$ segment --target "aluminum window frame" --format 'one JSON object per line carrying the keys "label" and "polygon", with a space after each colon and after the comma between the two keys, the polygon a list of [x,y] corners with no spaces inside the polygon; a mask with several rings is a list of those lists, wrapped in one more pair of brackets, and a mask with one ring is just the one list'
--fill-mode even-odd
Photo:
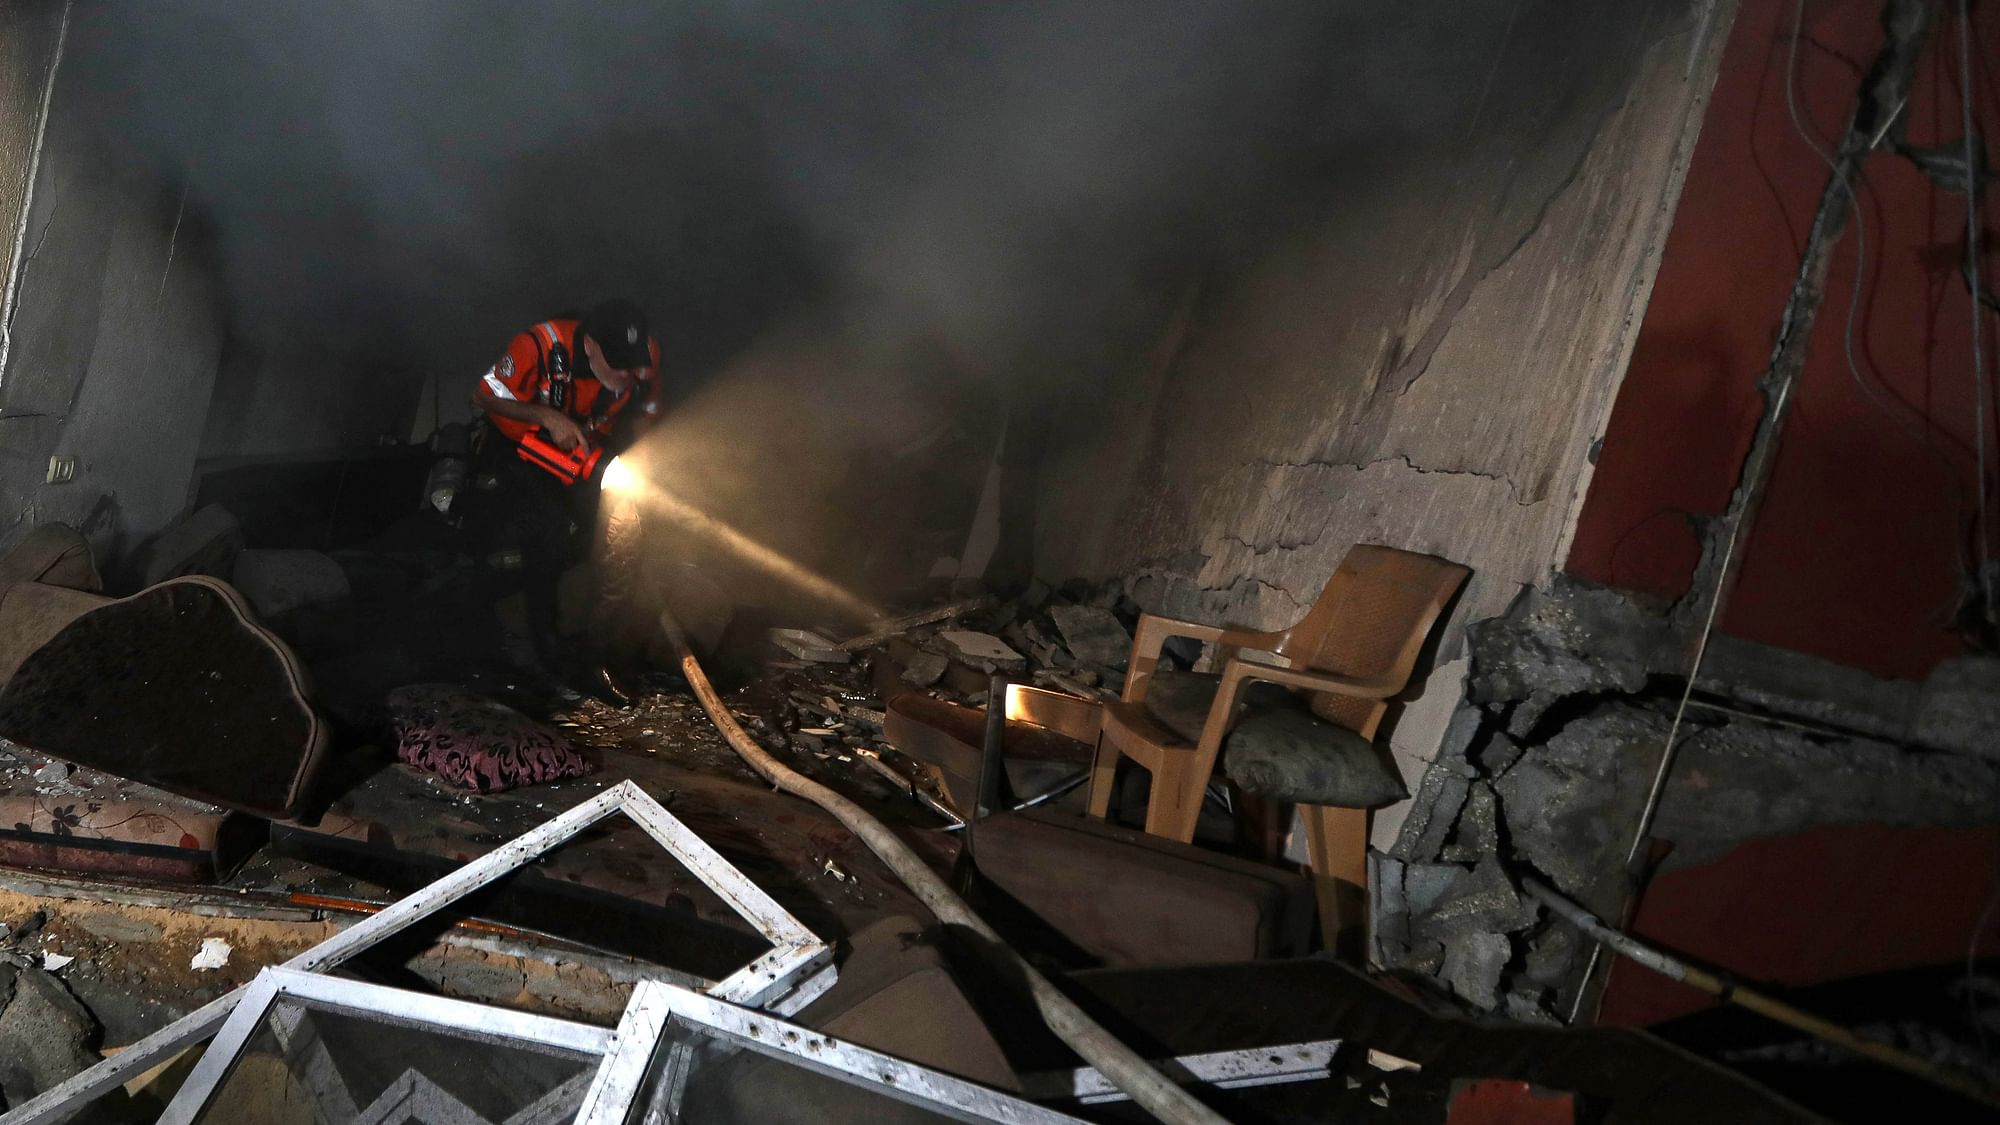
{"label": "aluminum window frame", "polygon": [[[643,1084],[666,1029],[677,1023],[732,1047],[742,1048],[962,1122],[1016,1125],[1085,1125],[1084,1120],[1048,1107],[788,1022],[783,1019],[656,979],[639,984],[628,1012],[645,1005],[650,1017],[659,1021],[652,1048],[619,1060],[638,1086]],[[675,1108],[649,1104],[646,1122],[678,1120]],[[618,1125],[624,1118],[578,1116],[579,1125]],[[600,1080],[613,1068],[608,1062]]]}
{"label": "aluminum window frame", "polygon": [[[262,970],[241,997],[158,1121],[159,1125],[199,1125],[253,1039],[279,1011],[281,1001],[504,1046],[536,1048],[550,1054],[598,1061],[573,1115],[563,1118],[579,1125],[624,1125],[640,1102],[660,1096],[647,1082],[658,1052],[686,1045],[667,1042],[668,1029],[683,1029],[728,1047],[747,1050],[961,1122],[1019,1125],[1077,1125],[1079,1118],[785,1021],[779,1018],[657,979],[639,981],[616,1030],[307,971],[275,967]],[[508,1117],[556,1121],[552,1105],[579,1081],[572,1077]],[[359,1113],[368,1111],[411,1078],[406,1073]],[[677,1113],[648,1105],[649,1119],[677,1119]]]}
{"label": "aluminum window frame", "polygon": [[[1153,1063],[1166,1077],[1180,1085],[1232,1089],[1330,1080],[1336,1076],[1331,1067],[1344,1045],[1344,1040],[1329,1039],[1179,1056]],[[1029,1096],[1044,1101],[1073,1101],[1086,1106],[1130,1101],[1130,1096],[1092,1067],[1031,1073],[1021,1077],[1023,1089]]]}
{"label": "aluminum window frame", "polygon": [[[306,973],[326,973],[455,902],[534,861],[616,812],[627,816],[772,943],[772,949],[707,990],[729,1001],[792,1015],[830,988],[836,979],[831,948],[629,778],[455,870],[275,967]],[[212,1037],[247,993],[247,985],[215,999],[0,1116],[0,1125],[40,1125],[57,1121],[178,1052]]]}
{"label": "aluminum window frame", "polygon": [[[402,1027],[448,1033],[494,1045],[535,1048],[545,1053],[582,1060],[595,1059],[600,1069],[617,1044],[617,1032],[591,1025],[323,974],[282,968],[266,968],[249,985],[158,1121],[159,1125],[195,1125],[223,1087],[253,1037],[266,1025],[280,1001],[291,1000],[309,1008],[368,1018]],[[571,1086],[567,1080],[557,1090]]]}

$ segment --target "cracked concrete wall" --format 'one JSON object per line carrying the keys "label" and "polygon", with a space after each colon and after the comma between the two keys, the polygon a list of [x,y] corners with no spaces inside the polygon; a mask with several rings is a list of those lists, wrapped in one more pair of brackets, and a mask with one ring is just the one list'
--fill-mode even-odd
{"label": "cracked concrete wall", "polygon": [[[1494,44],[1485,84],[1449,125],[1401,146],[1338,160],[1183,290],[1161,301],[1167,326],[1152,361],[1071,399],[1051,437],[1038,516],[1037,569],[1049,575],[1139,575],[1136,596],[1147,609],[1267,629],[1300,617],[1350,545],[1365,541],[1439,554],[1476,570],[1439,655],[1452,673],[1464,621],[1498,613],[1523,585],[1544,582],[1561,556],[1592,454],[1623,370],[1732,9],[1727,3],[1578,5],[1547,0],[1521,5],[1507,35]],[[1398,750],[1428,758],[1451,701],[1398,732]]]}
{"label": "cracked concrete wall", "polygon": [[[65,113],[65,87],[74,77],[67,68],[58,77],[26,231],[11,352],[0,385],[0,549],[38,523],[61,521],[85,530],[102,562],[111,562],[183,512],[216,370],[221,334],[221,300],[215,281],[211,233],[182,190],[131,164],[120,152],[89,143],[84,123]],[[44,483],[52,455],[75,457],[75,477],[65,484]]]}

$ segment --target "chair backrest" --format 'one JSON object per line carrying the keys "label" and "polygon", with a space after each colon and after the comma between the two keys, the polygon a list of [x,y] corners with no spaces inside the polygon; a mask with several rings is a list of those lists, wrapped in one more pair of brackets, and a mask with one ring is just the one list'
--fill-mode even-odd
{"label": "chair backrest", "polygon": [[[1357,545],[1351,548],[1306,616],[1283,634],[1274,651],[1292,666],[1389,684],[1393,692],[1402,690],[1439,615],[1470,574],[1468,567],[1431,556],[1375,545]],[[1387,707],[1387,702],[1321,694],[1313,699],[1314,712],[1371,738]]]}

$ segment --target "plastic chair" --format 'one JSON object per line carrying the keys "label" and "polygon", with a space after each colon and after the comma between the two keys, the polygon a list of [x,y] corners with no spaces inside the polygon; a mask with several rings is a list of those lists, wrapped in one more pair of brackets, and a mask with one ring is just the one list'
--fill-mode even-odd
{"label": "plastic chair", "polygon": [[[1153,774],[1145,831],[1183,842],[1191,842],[1204,793],[1237,717],[1246,689],[1261,681],[1304,693],[1312,714],[1371,743],[1395,696],[1403,692],[1434,624],[1471,572],[1467,567],[1434,557],[1381,546],[1359,545],[1351,548],[1306,616],[1288,629],[1266,633],[1204,625],[1147,614],[1139,620],[1122,700],[1107,704],[1089,791],[1089,813],[1100,818],[1108,814],[1118,760],[1127,757]],[[1328,947],[1351,943],[1365,914],[1368,810],[1299,802]],[[1215,644],[1219,677],[1197,740],[1179,735],[1146,704],[1164,641],[1175,635]],[[1271,652],[1280,665],[1245,660],[1239,652]]]}

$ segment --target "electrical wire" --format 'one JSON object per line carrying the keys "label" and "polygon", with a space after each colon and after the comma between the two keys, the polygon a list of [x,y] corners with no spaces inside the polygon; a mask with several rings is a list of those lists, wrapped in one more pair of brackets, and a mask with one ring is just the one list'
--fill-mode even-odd
{"label": "electrical wire", "polygon": [[1967,180],[1967,269],[1969,284],[1970,329],[1975,421],[1976,477],[1979,509],[1975,523],[1979,569],[1976,577],[1983,610],[1990,622],[1994,612],[1990,552],[1987,439],[1988,406],[1982,338],[1984,313],[1980,300],[1982,289],[1980,244],[1981,228],[1979,177],[1984,164],[1983,152],[1975,150],[1973,71],[1971,61],[1972,27],[1968,0],[1958,0],[1961,81],[1961,121]]}
{"label": "electrical wire", "polygon": [[[1983,353],[1983,319],[1980,241],[1980,173],[1984,166],[1982,147],[1975,149],[1974,114],[1975,77],[1971,62],[1972,25],[1968,0],[1958,0],[1961,122],[1967,177],[1967,265],[1977,464],[1979,515],[1976,525],[1979,570],[1977,578],[1984,611],[1991,621],[1994,610],[1988,507],[1987,454],[1988,390]],[[2000,863],[1996,863],[1994,886],[1968,940],[1965,981],[1967,1017],[1985,1055],[1990,1049],[1975,985],[1979,947],[1996,907],[2000,907]]]}
{"label": "electrical wire", "polygon": [[[1787,113],[1795,133],[1836,178],[1847,197],[1855,241],[1854,264],[1842,334],[1843,358],[1850,379],[1865,399],[1919,445],[1943,469],[1959,520],[1963,518],[1966,505],[1964,491],[1956,466],[1931,437],[1929,420],[1885,389],[1880,380],[1863,374],[1856,344],[1856,326],[1860,318],[1867,270],[1867,232],[1860,191],[1841,172],[1836,153],[1823,146],[1804,120],[1797,102],[1798,44],[1803,37],[1803,0],[1796,1],[1784,78]],[[1878,146],[1908,104],[1907,96],[1882,123],[1868,145],[1868,151]],[[1852,173],[1862,189],[1871,187],[1858,161]],[[1962,581],[1966,577],[1963,557],[1954,550],[1954,564]],[[1984,500],[1974,521],[1983,518]]]}
{"label": "electrical wire", "polygon": [[[1853,340],[1862,298],[1866,263],[1865,225],[1858,194],[1834,154],[1825,150],[1807,128],[1799,111],[1796,97],[1798,42],[1803,36],[1804,0],[1796,0],[1784,78],[1787,113],[1798,136],[1827,167],[1846,195],[1855,236],[1855,265],[1843,334],[1843,348],[1850,377],[1871,403],[1908,431],[1945,466],[1957,497],[1956,506],[1962,513],[1963,498],[1955,470],[1900,406],[1862,375]],[[1626,868],[1629,873],[1646,843],[1679,747],[1679,734],[1713,634],[1730,573],[1734,567],[1743,521],[1741,512],[1730,524],[1688,672],[1626,856]],[[1603,952],[1601,945],[1593,944],[1581,986],[1570,1007],[1569,1022],[1576,1023]],[[1783,382],[1768,409],[1771,416],[1783,416],[1797,378]],[[1881,141],[1907,104],[1907,97],[1886,118],[1867,147],[1870,151]],[[1858,160],[1854,175],[1860,176]]]}
{"label": "electrical wire", "polygon": [[[1635,862],[1649,832],[1678,747],[1679,732],[1705,658],[1736,555],[1743,521],[1740,513],[1730,524],[1689,671],[1626,858],[1628,869]],[[1802,36],[1804,0],[1796,0],[1793,31],[1789,39],[1785,86],[1787,108],[1794,128],[1812,151],[1823,160],[1847,193],[1856,237],[1855,283],[1851,292],[1846,329],[1848,364],[1854,380],[1867,391],[1853,357],[1853,325],[1861,296],[1865,246],[1859,201],[1834,157],[1823,150],[1806,128],[1798,111],[1794,92],[1797,62],[1797,43]],[[1772,416],[1782,416],[1796,382],[1794,378],[1783,383],[1769,409]]]}

